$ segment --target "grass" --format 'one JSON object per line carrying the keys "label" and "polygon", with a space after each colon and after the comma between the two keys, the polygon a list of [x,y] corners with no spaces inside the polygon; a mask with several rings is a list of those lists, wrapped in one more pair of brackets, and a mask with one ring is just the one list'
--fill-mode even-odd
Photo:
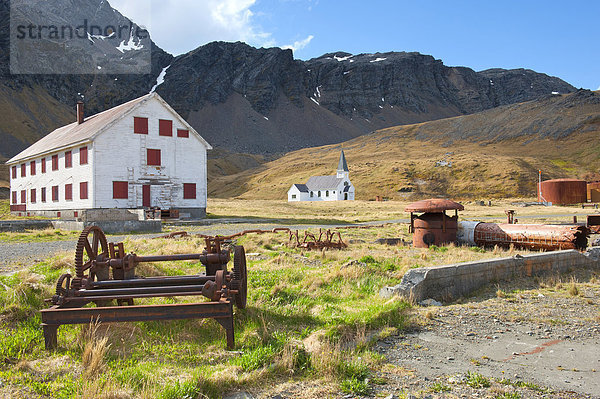
{"label": "grass", "polygon": [[51,228],[45,229],[32,229],[21,232],[0,232],[0,242],[42,242],[62,240],[74,240],[78,238],[81,232],[76,231],[67,231]]}

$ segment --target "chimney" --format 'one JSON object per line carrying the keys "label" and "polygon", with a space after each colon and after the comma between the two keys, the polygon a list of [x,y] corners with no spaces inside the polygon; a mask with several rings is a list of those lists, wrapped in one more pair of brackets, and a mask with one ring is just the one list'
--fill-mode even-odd
{"label": "chimney", "polygon": [[84,104],[82,101],[78,101],[77,104],[77,120],[78,124],[82,124],[84,121]]}

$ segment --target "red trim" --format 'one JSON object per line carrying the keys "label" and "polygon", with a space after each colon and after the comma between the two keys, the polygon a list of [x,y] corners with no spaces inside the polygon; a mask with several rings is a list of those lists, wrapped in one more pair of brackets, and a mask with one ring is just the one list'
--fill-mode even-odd
{"label": "red trim", "polygon": [[80,165],[88,164],[88,151],[87,147],[82,147],[79,149],[80,161]]}
{"label": "red trim", "polygon": [[46,202],[46,187],[42,187],[41,190],[41,200],[42,202]]}
{"label": "red trim", "polygon": [[58,154],[52,156],[52,170],[58,170]]}
{"label": "red trim", "polygon": [[128,199],[128,182],[126,181],[113,181],[113,199]]}
{"label": "red trim", "polygon": [[70,201],[72,201],[73,197],[72,196],[72,184],[65,184],[65,200]]}
{"label": "red trim", "polygon": [[12,167],[12,178],[15,179],[17,178],[17,166],[15,165],[13,166]]}
{"label": "red trim", "polygon": [[177,129],[177,137],[185,138],[189,138],[189,130],[185,129]]}
{"label": "red trim", "polygon": [[88,199],[88,182],[80,182],[80,199]]}
{"label": "red trim", "polygon": [[46,173],[46,160],[45,158],[41,158],[40,162],[41,164],[41,173]]}
{"label": "red trim", "polygon": [[22,177],[26,177],[26,164],[22,163],[24,164],[21,164],[21,171],[20,176]]}
{"label": "red trim", "polygon": [[[21,212],[26,211],[26,205],[11,205],[10,207],[10,211],[19,211]],[[20,214],[19,216],[21,216]]]}
{"label": "red trim", "polygon": [[151,205],[151,186],[149,185],[143,185],[142,188],[142,206],[145,207],[150,207]]}
{"label": "red trim", "polygon": [[173,134],[173,121],[171,120],[167,120],[159,119],[159,136],[167,136],[171,137]]}
{"label": "red trim", "polygon": [[12,191],[12,204],[17,204],[17,193],[16,191]]}
{"label": "red trim", "polygon": [[20,197],[21,201],[21,204],[25,204],[27,201],[27,195],[26,190],[21,190]]}
{"label": "red trim", "polygon": [[148,118],[138,117],[134,117],[134,133],[139,134],[148,134]]}
{"label": "red trim", "polygon": [[161,150],[159,149],[147,149],[147,165],[152,166],[161,166]]}
{"label": "red trim", "polygon": [[37,189],[33,188],[31,189],[30,190],[30,202],[32,203],[36,203],[36,190]]}
{"label": "red trim", "polygon": [[32,176],[36,175],[36,161],[34,160],[30,162],[30,173]]}
{"label": "red trim", "polygon": [[52,186],[52,201],[57,202],[59,199],[59,187],[57,186]]}
{"label": "red trim", "polygon": [[196,184],[194,183],[184,183],[183,186],[183,198],[186,199],[196,199]]}

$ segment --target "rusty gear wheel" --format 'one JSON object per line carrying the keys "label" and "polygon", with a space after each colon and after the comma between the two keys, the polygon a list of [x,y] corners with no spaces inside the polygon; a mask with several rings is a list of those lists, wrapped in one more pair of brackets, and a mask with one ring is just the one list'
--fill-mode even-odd
{"label": "rusty gear wheel", "polygon": [[[60,276],[56,284],[56,295],[64,297],[67,293],[67,291],[70,287],[71,279],[71,275],[67,273],[65,273]],[[63,284],[66,279],[66,285],[65,283],[63,288]]]}
{"label": "rusty gear wheel", "polygon": [[89,226],[84,229],[80,235],[77,243],[75,259],[76,278],[87,278],[94,279],[94,275],[85,275],[85,271],[91,267],[94,261],[101,255],[105,258],[108,257],[108,246],[106,238],[102,230],[97,226]]}
{"label": "rusty gear wheel", "polygon": [[233,281],[232,287],[234,290],[238,290],[238,294],[235,294],[234,298],[234,302],[237,308],[242,309],[246,308],[247,298],[247,274],[245,250],[243,246],[236,246],[234,249]]}

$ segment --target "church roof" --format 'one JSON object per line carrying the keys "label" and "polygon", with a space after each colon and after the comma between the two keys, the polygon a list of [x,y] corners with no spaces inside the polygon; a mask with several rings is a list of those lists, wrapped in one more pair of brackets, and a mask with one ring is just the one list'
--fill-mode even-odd
{"label": "church roof", "polygon": [[309,193],[309,190],[306,184],[292,184],[301,192]]}
{"label": "church roof", "polygon": [[348,172],[349,171],[343,150],[342,149],[340,156],[338,165],[337,170],[340,171],[340,170]]}
{"label": "church roof", "polygon": [[345,179],[339,178],[335,175],[330,176],[314,176],[310,177],[306,184],[307,188],[312,191],[325,190],[333,190],[337,189],[338,185]]}

